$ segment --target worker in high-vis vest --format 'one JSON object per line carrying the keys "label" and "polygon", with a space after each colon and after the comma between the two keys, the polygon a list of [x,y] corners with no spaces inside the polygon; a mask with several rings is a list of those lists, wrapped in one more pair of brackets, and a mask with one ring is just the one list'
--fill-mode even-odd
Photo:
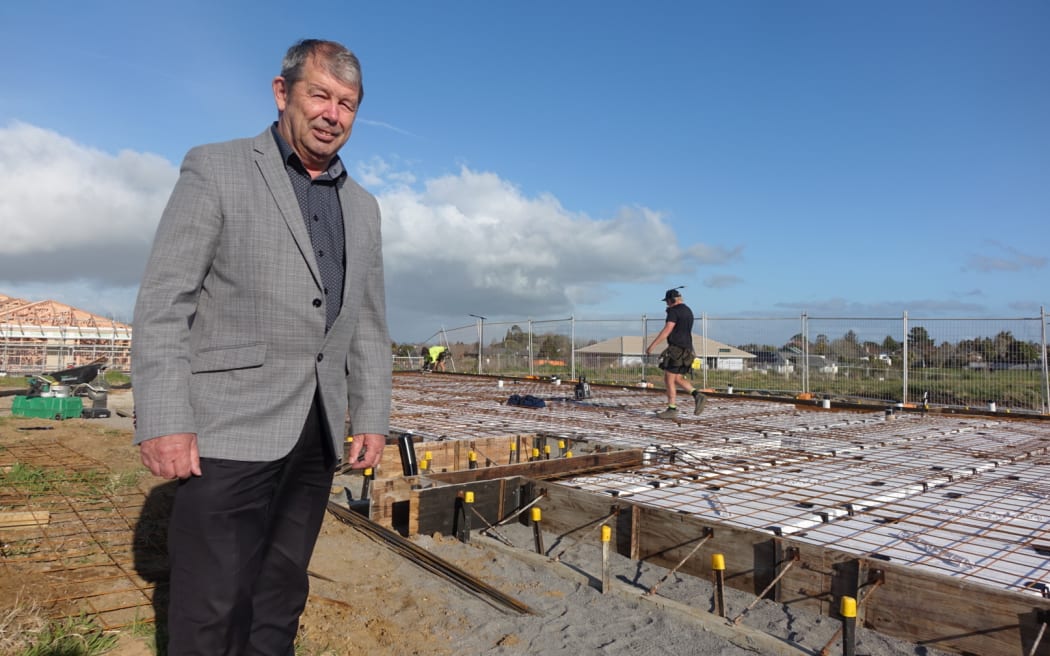
{"label": "worker in high-vis vest", "polygon": [[448,349],[443,346],[433,346],[428,349],[430,360],[433,366],[433,370],[444,372],[445,370],[445,361],[448,356]]}

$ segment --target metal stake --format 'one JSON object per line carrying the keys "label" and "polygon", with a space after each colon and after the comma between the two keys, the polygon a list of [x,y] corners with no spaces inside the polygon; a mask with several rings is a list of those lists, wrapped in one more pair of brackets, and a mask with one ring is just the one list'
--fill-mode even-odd
{"label": "metal stake", "polygon": [[718,616],[724,618],[726,614],[724,591],[725,579],[725,560],[723,554],[712,554],[711,566],[715,576],[715,583],[716,587],[715,594],[715,606]]}
{"label": "metal stake", "polygon": [[533,526],[536,550],[537,554],[544,555],[544,550],[542,532],[540,526],[542,518],[542,510],[538,507],[533,507],[531,510],[531,519]]}

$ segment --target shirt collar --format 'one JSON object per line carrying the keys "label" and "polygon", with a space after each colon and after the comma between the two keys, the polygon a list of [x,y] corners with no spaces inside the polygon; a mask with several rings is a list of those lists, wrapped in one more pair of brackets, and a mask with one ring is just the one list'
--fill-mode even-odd
{"label": "shirt collar", "polygon": [[[271,132],[281,155],[282,160],[285,164],[305,173],[305,169],[298,155],[286,141],[277,129],[278,124],[275,120],[271,127]],[[335,180],[346,174],[345,168],[339,156],[335,155],[329,163],[326,172],[331,179]]]}

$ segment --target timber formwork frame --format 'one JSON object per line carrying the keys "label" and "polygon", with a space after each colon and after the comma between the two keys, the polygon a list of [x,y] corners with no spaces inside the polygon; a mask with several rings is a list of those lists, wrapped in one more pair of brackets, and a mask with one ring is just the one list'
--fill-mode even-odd
{"label": "timber formwork frame", "polygon": [[[888,410],[845,411],[722,396],[713,397],[701,417],[682,414],[677,422],[657,419],[647,410],[661,407],[662,395],[620,388],[598,389],[591,400],[573,400],[571,386],[534,381],[506,381],[448,376],[414,377],[395,385],[394,424],[415,434],[417,458],[426,462],[421,477],[396,476],[402,466],[389,448],[372,500],[372,519],[407,533],[458,532],[465,492],[472,492],[484,522],[494,525],[532,504],[542,509],[544,530],[566,535],[603,521],[611,525],[617,553],[702,577],[711,577],[711,554],[726,555],[726,584],[795,607],[813,609],[835,618],[842,595],[860,599],[859,620],[882,633],[960,653],[1050,655],[1050,643],[1042,638],[1050,612],[1050,485],[1050,423],[997,416],[947,416]],[[509,394],[531,394],[547,401],[539,410],[506,405]]]}

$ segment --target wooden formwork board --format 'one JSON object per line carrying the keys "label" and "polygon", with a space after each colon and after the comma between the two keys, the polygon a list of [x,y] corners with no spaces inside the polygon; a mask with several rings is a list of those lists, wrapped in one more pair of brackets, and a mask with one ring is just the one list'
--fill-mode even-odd
{"label": "wooden formwork board", "polygon": [[[853,555],[815,545],[778,539],[782,551],[797,549],[798,559],[781,581],[777,591],[777,600],[789,606],[806,608],[824,615],[839,618],[839,600],[845,595],[859,600],[866,595],[877,575],[865,566],[865,562],[858,559]],[[857,610],[857,620],[863,622],[865,617],[863,604]]]}
{"label": "wooden formwork board", "polygon": [[[509,444],[531,443],[532,435],[509,435],[465,440],[413,441],[413,450],[418,464],[428,453],[432,458],[423,473],[428,477],[432,475],[442,476],[460,470],[469,471],[469,451],[482,454],[478,460],[484,469],[491,469],[495,465],[508,465],[511,461]],[[373,485],[370,518],[381,526],[407,534],[411,503],[410,497],[413,487],[423,484],[418,477],[405,477],[400,451],[395,440],[389,440],[376,471],[376,479]],[[497,478],[491,472],[485,478]]]}
{"label": "wooden formwork board", "polygon": [[582,472],[605,469],[636,468],[643,464],[643,452],[639,449],[625,449],[625,450],[596,453],[568,458],[558,458],[472,469],[465,469],[452,472],[431,474],[428,479],[451,484],[485,480],[497,477],[510,477],[519,476],[535,479],[544,479],[568,475],[578,475]]}
{"label": "wooden formwork board", "polygon": [[[378,475],[372,487],[370,518],[380,525],[410,535],[415,533],[409,524],[416,521],[412,494],[415,489],[455,483],[463,483],[498,479],[519,476],[538,479],[583,472],[641,466],[644,456],[640,449],[609,450],[579,455],[570,458],[553,455],[551,460],[542,459],[531,462],[505,462],[512,459],[509,445],[514,443],[519,454],[523,448],[538,448],[542,453],[544,445],[550,445],[555,455],[559,439],[529,435],[516,435],[475,440],[428,442],[415,443],[414,448],[420,460],[428,454],[432,457],[431,463],[420,476],[407,477],[400,475],[403,471],[397,449],[385,448]],[[469,451],[475,449],[475,453],[496,452],[507,454],[506,461],[490,466],[481,465],[476,469],[469,469]]]}
{"label": "wooden formwork board", "polygon": [[[548,459],[545,447],[549,447],[549,459],[556,459],[564,456],[564,451],[579,447],[589,451],[593,449],[592,445],[585,445],[579,440],[532,434],[513,434],[504,436],[434,441],[413,441],[413,448],[417,463],[422,463],[428,453],[431,457],[424,471],[420,466],[421,473],[435,474],[467,470],[470,465],[470,452],[474,452],[479,469],[497,466],[503,466],[528,462],[533,448],[539,449],[541,459]],[[396,476],[404,473],[400,452],[394,440],[388,440],[388,446],[384,450],[378,470],[380,476]],[[559,448],[559,442],[565,443],[565,449]],[[583,450],[575,456],[585,455]]]}
{"label": "wooden formwork board", "polygon": [[412,483],[408,478],[394,478],[390,479],[376,480],[373,484],[369,514],[369,518],[381,526],[406,534],[408,515],[409,500]]}
{"label": "wooden formwork board", "polygon": [[[515,483],[517,479],[496,479],[485,481],[477,481],[461,486],[440,486],[424,489],[414,489],[410,491],[408,530],[408,535],[425,534],[459,535],[464,529],[471,530],[497,525],[503,518],[521,506],[521,486]],[[474,502],[466,503],[465,492],[473,493]],[[418,512],[421,507],[420,498],[426,496],[425,512]]]}
{"label": "wooden formwork board", "polygon": [[[543,511],[543,530],[560,536],[572,534],[575,539],[588,540],[591,528],[606,523],[613,528],[617,553],[670,568],[677,567],[707,533],[712,537],[677,570],[701,578],[711,578],[711,554],[724,553],[727,567],[726,585],[755,594],[763,593],[778,573],[784,574],[766,595],[780,603],[835,616],[843,594],[859,599],[858,618],[867,626],[887,635],[964,654],[1028,654],[1043,621],[1050,619],[1050,600],[1038,596],[999,590],[937,574],[848,553],[763,532],[729,526],[666,510],[642,507],[611,497],[600,496],[549,482],[518,478],[505,480],[505,489],[520,488],[522,505],[541,495],[538,505]],[[477,482],[421,491],[415,501],[418,514],[426,515],[433,503],[447,513],[448,499]],[[1050,641],[1034,652],[1041,656],[1050,656]]]}
{"label": "wooden formwork board", "polygon": [[523,501],[527,502],[532,498],[542,495],[542,499],[536,504],[542,511],[544,531],[560,535],[571,535],[576,540],[583,541],[592,540],[596,546],[600,546],[600,525],[605,524],[611,527],[614,547],[618,553],[630,555],[638,549],[634,539],[637,534],[632,506],[618,502],[615,498],[582,493],[563,486],[540,481],[529,481],[523,478],[526,491]]}
{"label": "wooden formwork board", "polygon": [[[1039,596],[1004,591],[909,567],[890,563],[881,564],[869,561],[869,566],[880,568],[884,572],[885,583],[872,593],[865,604],[865,625],[888,635],[900,636],[917,643],[966,654],[1029,654],[1042,622],[1050,618],[1050,601]],[[1050,656],[1050,642],[1044,638],[1034,655]]]}

